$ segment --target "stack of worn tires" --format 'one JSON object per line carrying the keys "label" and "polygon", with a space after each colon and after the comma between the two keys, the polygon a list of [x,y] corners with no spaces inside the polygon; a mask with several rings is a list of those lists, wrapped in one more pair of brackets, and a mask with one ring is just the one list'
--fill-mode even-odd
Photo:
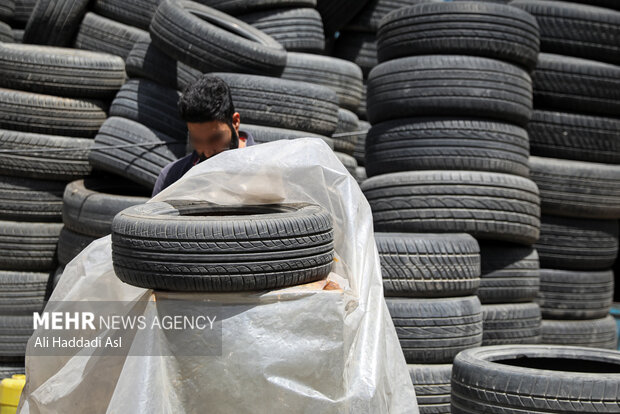
{"label": "stack of worn tires", "polygon": [[511,4],[535,15],[541,29],[541,53],[533,76],[535,109],[528,129],[531,142],[531,176],[540,189],[542,213],[541,237],[536,245],[541,263],[541,287],[538,299],[543,313],[543,343],[611,348],[616,348],[617,338],[615,323],[609,312],[613,298],[614,275],[611,269],[618,252],[618,220],[620,213],[620,84],[620,11],[580,4],[555,1],[515,0]]}
{"label": "stack of worn tires", "polygon": [[[382,19],[378,32],[378,58],[381,63],[370,72],[368,80],[368,116],[372,126],[366,138],[366,168],[369,178],[361,186],[372,208],[375,228],[381,255],[395,256],[394,252],[381,247],[382,238],[397,240],[406,236],[416,239],[418,244],[400,248],[404,258],[418,254],[429,268],[427,285],[440,299],[387,298],[408,363],[449,363],[460,350],[485,344],[514,343],[535,343],[540,341],[541,315],[535,300],[538,286],[536,252],[530,247],[539,237],[540,201],[536,185],[529,179],[527,123],[532,110],[532,85],[529,72],[535,65],[539,44],[538,25],[532,16],[514,7],[491,3],[429,2],[393,11]],[[420,367],[412,365],[412,377],[422,412],[449,412],[449,366]],[[421,267],[397,257],[402,266],[384,270],[384,277],[409,279],[412,271]],[[481,254],[482,271],[461,265],[453,255],[464,254],[469,262]],[[414,360],[407,354],[431,341],[427,355]],[[446,273],[446,265],[433,264],[434,254],[455,268]],[[411,290],[401,289],[396,292],[386,291],[386,295],[411,296]],[[478,286],[485,306],[474,295]],[[457,282],[464,285],[460,289],[447,289]],[[440,359],[428,357],[447,350]]]}
{"label": "stack of worn tires", "polygon": [[145,203],[150,197],[150,192],[143,187],[134,184],[130,182],[122,182],[116,177],[112,177],[99,173],[71,182],[66,187],[63,194],[62,215],[64,226],[60,233],[58,245],[58,258],[59,268],[56,274],[61,275],[65,266],[93,241],[111,233],[111,226],[113,218],[121,211],[134,205]]}
{"label": "stack of worn tires", "polygon": [[[0,360],[16,370],[19,365],[22,371],[26,343],[32,331],[32,314],[42,310],[44,301],[51,291],[57,260],[56,253],[58,240],[62,230],[62,194],[68,182],[88,175],[91,170],[88,159],[94,136],[105,119],[108,102],[125,80],[124,63],[121,59],[110,55],[42,45],[20,45],[13,43],[0,43],[0,124],[0,195],[2,207],[0,213],[0,242],[3,252],[0,263]],[[56,32],[52,23],[40,20],[42,1],[32,11],[23,35],[33,42],[41,43],[69,32],[72,28],[67,26],[64,33]],[[45,39],[38,30],[45,30],[49,35]]]}

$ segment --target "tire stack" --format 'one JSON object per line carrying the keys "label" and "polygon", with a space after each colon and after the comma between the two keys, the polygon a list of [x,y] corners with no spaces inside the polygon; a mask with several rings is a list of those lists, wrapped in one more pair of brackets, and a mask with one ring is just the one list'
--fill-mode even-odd
{"label": "tire stack", "polygon": [[57,261],[56,250],[62,227],[62,194],[67,182],[87,175],[91,170],[88,159],[94,136],[105,119],[108,102],[122,84],[125,78],[124,63],[121,58],[103,54],[46,46],[0,43],[0,150],[0,196],[2,200],[0,212],[0,243],[3,253],[0,263],[0,359],[14,367],[23,364],[26,343],[32,331],[32,313],[42,310],[44,299],[50,294]]}
{"label": "tire stack", "polygon": [[62,216],[64,226],[60,234],[58,246],[58,257],[59,267],[56,272],[57,276],[54,285],[56,284],[65,266],[87,246],[93,241],[111,233],[111,226],[114,216],[121,211],[134,205],[145,203],[150,197],[150,192],[130,182],[121,182],[117,178],[98,173],[85,178],[68,183],[63,193]]}
{"label": "tire stack", "polygon": [[37,0],[0,0],[0,41],[5,42],[13,42],[20,43],[23,36],[25,27],[34,8]]}
{"label": "tire stack", "polygon": [[452,359],[462,350],[482,345],[483,324],[480,300],[474,295],[480,283],[480,257],[478,242],[469,234],[374,233],[380,258],[386,302],[394,323],[416,392],[420,413],[450,413],[450,380]]}
{"label": "tire stack", "polygon": [[16,24],[12,20],[15,15],[15,4],[14,0],[2,0],[0,3],[0,42],[14,42],[15,40],[13,30],[11,26]]}
{"label": "tire stack", "polygon": [[531,141],[531,176],[540,189],[542,209],[541,237],[536,246],[539,253],[541,266],[541,288],[538,300],[543,313],[543,343],[552,344],[615,348],[617,342],[616,325],[609,312],[613,298],[614,280],[612,268],[618,249],[618,220],[620,213],[620,97],[620,11],[569,2],[516,0],[510,4],[535,15],[541,28],[541,52],[533,77],[535,110],[528,128]]}
{"label": "tire stack", "polygon": [[[368,80],[368,116],[372,126],[366,138],[366,170],[370,178],[361,185],[373,211],[375,231],[403,233],[444,233],[451,242],[461,233],[467,233],[479,240],[482,266],[480,289],[487,304],[483,308],[475,295],[471,301],[476,303],[479,321],[487,331],[468,347],[496,343],[534,343],[540,340],[541,318],[537,304],[533,303],[538,285],[537,257],[531,246],[539,237],[540,201],[537,187],[528,177],[528,137],[525,128],[532,109],[532,83],[528,72],[534,67],[539,46],[538,27],[534,18],[516,8],[494,3],[430,2],[396,10],[384,17],[378,31],[378,58],[381,63],[370,72]],[[422,393],[428,384],[422,376],[411,373],[414,384]],[[443,410],[433,411],[434,406],[424,407],[425,412],[449,412],[449,403]],[[403,317],[402,312],[391,314],[398,319]],[[420,398],[420,406],[431,405]],[[459,294],[475,294],[475,290]]]}

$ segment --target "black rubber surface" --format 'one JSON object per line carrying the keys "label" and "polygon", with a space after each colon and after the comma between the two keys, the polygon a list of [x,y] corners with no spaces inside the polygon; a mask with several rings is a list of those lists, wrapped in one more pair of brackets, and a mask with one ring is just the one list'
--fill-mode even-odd
{"label": "black rubber surface", "polygon": [[462,296],[475,294],[480,282],[480,259],[478,243],[472,236],[465,234],[417,234],[395,233],[375,233],[375,239],[379,253],[385,296],[406,297],[439,297]]}
{"label": "black rubber surface", "polygon": [[478,117],[496,119],[524,126],[530,118],[532,106],[532,84],[528,73],[516,66],[488,58],[465,56],[426,55],[396,59],[379,64],[370,72],[368,80],[368,119],[373,124],[392,119],[423,116]]}
{"label": "black rubber surface", "polygon": [[469,233],[480,239],[500,240],[531,245],[539,238],[540,214],[538,190],[533,182],[525,178],[506,174],[462,171],[415,171],[389,174],[373,177],[365,181],[361,187],[373,210],[374,227],[375,231],[388,232],[414,232]]}
{"label": "black rubber surface", "polygon": [[189,291],[237,291],[273,289],[316,281],[327,276],[332,266],[333,256],[333,233],[331,216],[322,207],[307,204],[244,206],[218,206],[204,202],[170,201],[166,203],[160,202],[131,207],[118,214],[112,224],[112,253],[115,272],[122,281],[136,286],[164,290]]}

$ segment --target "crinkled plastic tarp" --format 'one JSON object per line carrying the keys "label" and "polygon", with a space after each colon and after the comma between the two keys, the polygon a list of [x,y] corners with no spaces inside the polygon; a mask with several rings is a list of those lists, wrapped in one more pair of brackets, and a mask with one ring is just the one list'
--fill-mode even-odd
{"label": "crinkled plastic tarp", "polygon": [[[269,292],[247,292],[231,294],[188,294],[220,300],[223,304],[252,303],[248,310],[231,316],[222,323],[222,356],[213,357],[131,356],[93,356],[83,352],[71,357],[30,356],[37,330],[29,342],[26,360],[27,383],[20,404],[20,413],[413,413],[418,413],[414,390],[383,295],[378,254],[374,241],[371,210],[358,185],[326,144],[319,139],[305,138],[273,142],[222,153],[194,167],[183,178],[149,201],[180,200],[201,200],[221,204],[251,204],[309,202],[322,205],[334,218],[336,262],[329,277],[341,286],[341,290],[323,290],[315,284]],[[111,253],[111,237],[107,236],[95,241],[68,265],[51,298],[55,301],[136,301],[167,294],[126,285],[114,275]]]}

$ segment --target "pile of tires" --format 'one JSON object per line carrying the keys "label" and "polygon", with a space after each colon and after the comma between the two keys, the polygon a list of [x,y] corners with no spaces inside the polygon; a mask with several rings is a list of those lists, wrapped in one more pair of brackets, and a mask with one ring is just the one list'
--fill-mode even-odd
{"label": "pile of tires", "polygon": [[521,345],[519,346],[494,346],[468,350],[461,353],[455,358],[452,375],[452,414],[493,413],[616,413],[620,411],[620,400],[617,390],[620,385],[620,353],[612,351],[578,347],[559,346]]}
{"label": "pile of tires", "polygon": [[480,283],[480,258],[478,242],[469,234],[395,233],[374,233],[380,259],[385,297],[415,389],[421,413],[445,413],[450,411],[450,380],[452,360],[460,351],[481,345],[483,338],[483,316],[480,301],[474,294]]}
{"label": "pile of tires", "polygon": [[541,288],[537,299],[543,314],[543,343],[552,344],[615,348],[617,343],[616,325],[609,313],[613,298],[614,278],[612,267],[618,252],[618,219],[620,215],[620,60],[618,53],[620,42],[620,11],[583,4],[552,1],[515,0],[510,4],[535,15],[541,29],[541,52],[533,75],[534,93],[534,113],[528,127],[531,143],[531,176],[540,189],[542,214],[541,235],[537,245],[541,267]]}
{"label": "pile of tires", "polygon": [[145,203],[149,198],[151,192],[130,182],[121,182],[117,179],[101,174],[97,174],[69,183],[66,187],[63,194],[62,217],[64,226],[61,231],[58,246],[58,256],[59,268],[56,273],[61,274],[64,267],[95,239],[111,234],[112,219],[121,211],[134,205]]}
{"label": "pile of tires", "polygon": [[[114,56],[57,47],[0,43],[0,88],[0,173],[0,196],[2,203],[0,214],[0,243],[4,248],[0,266],[0,361],[22,366],[27,341],[32,331],[32,314],[42,310],[44,301],[50,294],[57,265],[56,248],[62,228],[62,195],[67,182],[86,176],[92,171],[88,161],[88,154],[93,144],[93,137],[106,118],[106,110],[110,99],[125,81],[124,61]],[[36,19],[38,15],[35,9],[30,19]],[[26,33],[32,33],[27,25]]]}
{"label": "pile of tires", "polygon": [[[536,343],[541,340],[541,312],[535,301],[538,289],[538,259],[531,245],[538,240],[540,224],[540,201],[537,185],[529,179],[529,146],[526,126],[532,111],[532,84],[529,72],[535,66],[539,43],[538,26],[533,16],[516,8],[500,4],[476,2],[427,2],[393,11],[382,18],[378,29],[378,65],[370,71],[368,78],[368,118],[372,126],[366,138],[365,166],[369,179],[363,182],[362,188],[372,208],[375,231],[382,237],[396,237],[403,233],[419,239],[418,245],[403,250],[405,255],[422,255],[424,264],[431,264],[428,273],[437,298],[429,308],[436,323],[450,326],[406,326],[424,321],[419,298],[387,298],[407,361],[414,364],[411,374],[422,413],[450,413],[448,367],[427,365],[417,372],[418,364],[451,363],[458,350],[482,345]],[[445,289],[454,282],[451,278],[464,279],[465,268],[451,256],[465,236],[471,244],[467,255],[479,259],[475,282],[460,290]],[[407,358],[410,348],[434,339],[429,352],[441,352],[445,346],[455,353],[446,353],[442,359],[425,357],[415,360]],[[432,245],[455,269],[449,278],[442,267],[432,263],[428,250]],[[400,258],[403,266],[398,271],[384,270],[384,278],[395,273],[403,277],[420,265],[408,265]],[[428,395],[429,378],[441,378],[442,382]],[[440,408],[436,394],[438,387],[442,390]],[[409,296],[401,289],[398,296]],[[469,268],[469,278],[475,273]]]}

